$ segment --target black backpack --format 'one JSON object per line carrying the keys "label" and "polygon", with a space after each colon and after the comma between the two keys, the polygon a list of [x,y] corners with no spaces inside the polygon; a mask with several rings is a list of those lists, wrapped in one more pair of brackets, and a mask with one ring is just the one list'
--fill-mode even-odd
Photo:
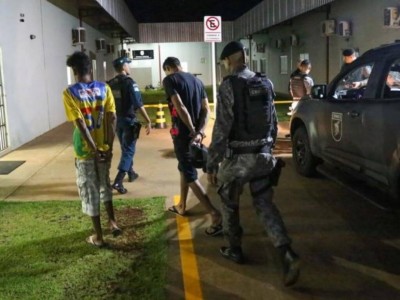
{"label": "black backpack", "polygon": [[259,73],[256,73],[254,77],[247,79],[235,76],[230,76],[234,94],[234,104],[233,108],[235,121],[230,133],[230,140],[245,141],[255,140],[265,138],[272,135],[275,130],[275,110],[273,100],[275,96],[271,82],[266,76]]}

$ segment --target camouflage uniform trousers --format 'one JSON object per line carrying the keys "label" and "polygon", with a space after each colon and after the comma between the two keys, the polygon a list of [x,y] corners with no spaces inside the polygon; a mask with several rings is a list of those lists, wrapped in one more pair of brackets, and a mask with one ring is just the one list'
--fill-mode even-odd
{"label": "camouflage uniform trousers", "polygon": [[107,202],[112,201],[112,188],[110,183],[109,172],[111,166],[111,162],[99,162],[96,164],[94,159],[90,159],[84,160],[80,159],[76,159],[75,163],[76,169],[76,181],[82,204],[82,212],[92,217],[100,215],[100,202]]}
{"label": "camouflage uniform trousers", "polygon": [[277,247],[284,245],[289,245],[291,241],[288,235],[279,211],[272,200],[273,196],[273,190],[269,182],[268,176],[276,163],[276,159],[270,154],[247,154],[235,155],[230,159],[225,159],[221,164],[218,174],[218,180],[220,184],[218,191],[222,201],[221,208],[223,219],[224,236],[228,241],[231,247],[236,247],[241,246],[242,228],[240,224],[239,211],[239,200],[245,183],[249,182],[250,191],[253,199],[253,205],[260,220],[264,228],[268,234],[274,246]]}

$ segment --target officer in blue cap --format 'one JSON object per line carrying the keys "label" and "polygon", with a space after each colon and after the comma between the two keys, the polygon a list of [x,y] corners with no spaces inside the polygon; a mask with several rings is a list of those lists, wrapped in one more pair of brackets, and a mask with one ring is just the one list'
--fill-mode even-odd
{"label": "officer in blue cap", "polygon": [[139,175],[133,170],[133,158],[136,151],[136,143],[139,133],[141,125],[137,118],[136,112],[138,111],[147,122],[146,127],[146,133],[149,134],[151,130],[151,121],[144,107],[140,91],[138,85],[130,76],[130,70],[129,63],[132,61],[127,57],[120,57],[113,61],[114,70],[119,74],[108,82],[112,90],[115,99],[117,120],[116,133],[120,142],[122,152],[118,168],[118,172],[112,185],[113,188],[121,194],[125,194],[127,191],[123,184],[124,177],[128,174],[128,181],[131,182],[137,179]]}
{"label": "officer in blue cap", "polygon": [[113,65],[115,69],[119,68],[119,67],[124,65],[125,63],[129,65],[131,62],[131,60],[127,57],[120,57],[118,58],[113,61]]}

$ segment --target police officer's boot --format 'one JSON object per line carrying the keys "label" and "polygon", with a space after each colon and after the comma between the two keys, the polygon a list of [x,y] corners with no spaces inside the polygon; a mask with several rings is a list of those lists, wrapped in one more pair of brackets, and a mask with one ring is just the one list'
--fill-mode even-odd
{"label": "police officer's boot", "polygon": [[220,250],[221,255],[226,258],[239,264],[243,264],[245,260],[244,257],[242,250],[240,246],[236,247],[221,247]]}
{"label": "police officer's boot", "polygon": [[132,169],[131,168],[129,172],[128,170],[128,182],[132,182],[136,180],[139,176],[139,174],[137,173]]}
{"label": "police officer's boot", "polygon": [[127,189],[124,188],[123,183],[122,183],[126,173],[124,172],[119,171],[118,174],[117,174],[113,184],[112,183],[112,188],[118,191],[118,193],[123,194],[127,193]]}
{"label": "police officer's boot", "polygon": [[280,247],[282,263],[283,267],[283,282],[285,286],[290,286],[294,285],[297,281],[299,277],[300,273],[300,259],[298,255],[292,250],[290,246],[287,245],[285,246]]}

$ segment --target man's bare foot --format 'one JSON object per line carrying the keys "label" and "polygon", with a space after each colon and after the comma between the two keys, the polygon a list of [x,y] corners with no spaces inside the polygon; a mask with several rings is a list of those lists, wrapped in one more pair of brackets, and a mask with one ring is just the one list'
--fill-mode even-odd
{"label": "man's bare foot", "polygon": [[93,235],[89,236],[86,240],[87,243],[100,248],[107,246],[107,244],[101,239],[102,240],[97,239],[97,237],[96,235]]}
{"label": "man's bare foot", "polygon": [[168,211],[171,212],[180,216],[184,216],[186,214],[185,210],[184,210],[178,205],[174,205],[170,207],[169,206]]}

